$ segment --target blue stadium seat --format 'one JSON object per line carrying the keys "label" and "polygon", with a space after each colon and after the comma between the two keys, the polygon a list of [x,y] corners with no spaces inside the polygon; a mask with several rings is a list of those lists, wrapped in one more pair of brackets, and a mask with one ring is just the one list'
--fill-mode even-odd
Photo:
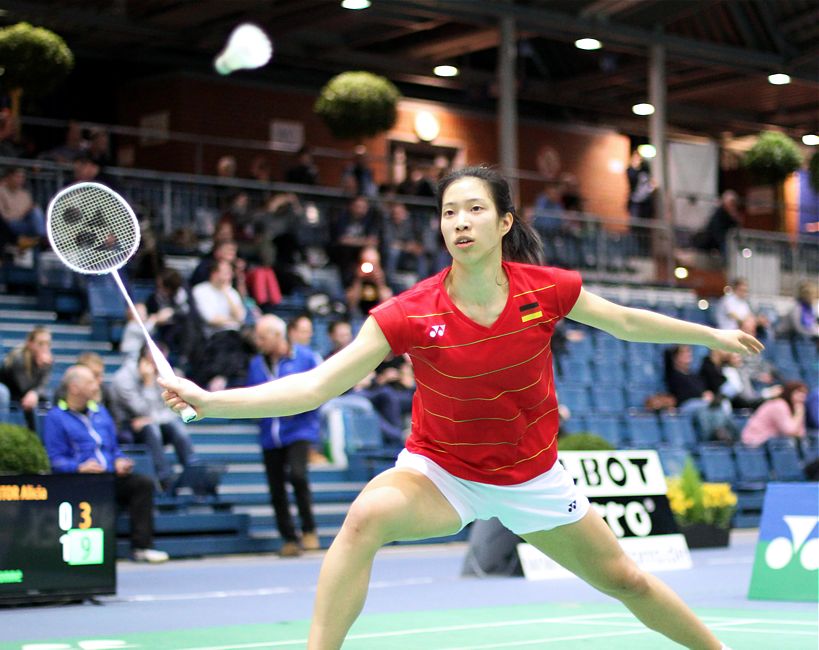
{"label": "blue stadium seat", "polygon": [[591,370],[587,359],[570,358],[563,363],[563,379],[565,382],[587,386],[593,383]]}
{"label": "blue stadium seat", "polygon": [[764,487],[764,485],[758,485],[767,483],[770,477],[770,468],[765,450],[761,447],[751,447],[740,444],[734,445],[734,454],[736,462],[737,473],[740,484],[754,484],[755,487]]}
{"label": "blue stadium seat", "polygon": [[705,481],[718,483],[725,482],[733,484],[737,479],[737,472],[735,462],[730,448],[723,446],[719,446],[702,444],[698,447],[699,455],[699,463],[702,474]]}
{"label": "blue stadium seat", "polygon": [[567,346],[569,359],[581,359],[590,360],[594,353],[590,336],[587,333],[582,340],[576,341],[568,341]]}
{"label": "blue stadium seat", "polygon": [[574,386],[564,386],[559,389],[558,396],[558,402],[569,408],[573,415],[581,415],[591,411],[591,403],[589,397],[588,389],[584,387]]}
{"label": "blue stadium seat", "polygon": [[623,341],[601,331],[595,330],[595,348],[596,354],[611,358],[622,359],[625,354],[625,345]]}
{"label": "blue stadium seat", "polygon": [[626,364],[626,378],[628,383],[636,383],[651,384],[655,386],[658,393],[662,387],[662,377],[656,365],[650,360],[639,360],[629,358]]}
{"label": "blue stadium seat", "polygon": [[662,443],[662,434],[659,422],[656,416],[652,414],[645,415],[630,415],[625,418],[626,429],[629,440],[629,446],[633,448],[644,449],[655,449]]}
{"label": "blue stadium seat", "polygon": [[602,413],[622,413],[626,408],[626,403],[624,398],[623,389],[619,386],[594,384],[591,389],[593,404],[596,411]]}
{"label": "blue stadium seat", "polygon": [[663,433],[663,438],[666,444],[672,447],[692,449],[697,445],[698,438],[690,416],[668,413],[660,413],[660,422]]}
{"label": "blue stadium seat", "polygon": [[657,450],[666,477],[677,476],[681,474],[686,461],[689,455],[685,449],[672,447],[660,446]]}
{"label": "blue stadium seat", "polygon": [[801,463],[795,442],[791,440],[781,439],[768,440],[767,446],[775,479],[779,481],[803,481],[805,478]]}
{"label": "blue stadium seat", "polygon": [[612,415],[593,414],[585,417],[586,431],[600,436],[605,439],[616,448],[621,448],[623,437],[622,433],[623,429],[620,417]]}
{"label": "blue stadium seat", "polygon": [[819,440],[816,436],[809,434],[800,440],[799,444],[803,460],[806,464],[818,458],[819,456]]}
{"label": "blue stadium seat", "polygon": [[644,408],[646,398],[659,392],[655,386],[651,384],[641,383],[630,383],[625,386],[624,393],[627,408],[640,409]]}
{"label": "blue stadium seat", "polygon": [[592,368],[593,384],[604,384],[622,387],[625,383],[625,373],[622,361],[617,357],[601,356],[600,353],[594,358]]}

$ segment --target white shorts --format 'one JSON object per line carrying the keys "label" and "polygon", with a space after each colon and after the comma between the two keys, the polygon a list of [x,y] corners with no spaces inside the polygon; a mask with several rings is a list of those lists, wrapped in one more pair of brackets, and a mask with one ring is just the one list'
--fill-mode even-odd
{"label": "white shorts", "polygon": [[417,470],[430,479],[459,514],[462,528],[476,519],[486,519],[497,517],[504,526],[518,535],[546,530],[581,520],[588,510],[590,501],[578,491],[571,476],[559,462],[543,474],[523,483],[514,485],[493,485],[466,480],[454,476],[427,457],[410,452],[405,449],[398,456],[395,467]]}

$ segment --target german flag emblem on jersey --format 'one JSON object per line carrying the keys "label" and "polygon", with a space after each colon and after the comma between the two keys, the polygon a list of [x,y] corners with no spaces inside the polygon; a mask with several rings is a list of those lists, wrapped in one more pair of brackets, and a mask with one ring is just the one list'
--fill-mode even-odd
{"label": "german flag emblem on jersey", "polygon": [[521,313],[521,321],[525,323],[543,316],[541,308],[538,302],[534,302],[523,305],[519,308]]}

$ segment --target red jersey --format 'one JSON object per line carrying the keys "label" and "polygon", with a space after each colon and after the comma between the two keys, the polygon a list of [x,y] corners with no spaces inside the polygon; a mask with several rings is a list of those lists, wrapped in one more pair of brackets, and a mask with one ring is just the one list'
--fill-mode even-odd
{"label": "red jersey", "polygon": [[462,313],[451,300],[443,284],[449,268],[370,310],[396,355],[408,353],[412,361],[417,387],[413,401],[411,434],[406,446],[409,451],[427,456],[456,477],[496,485],[511,485],[525,482],[549,470],[557,458],[558,417],[550,343],[555,324],[571,310],[580,294],[581,278],[577,272],[548,267],[503,262],[503,266],[510,283],[506,307],[491,328],[479,325]]}

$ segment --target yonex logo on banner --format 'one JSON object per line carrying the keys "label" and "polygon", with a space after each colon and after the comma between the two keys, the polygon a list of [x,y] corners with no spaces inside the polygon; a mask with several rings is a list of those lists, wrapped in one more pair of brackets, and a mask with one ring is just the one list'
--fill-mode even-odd
{"label": "yonex logo on banner", "polygon": [[428,335],[432,338],[438,337],[443,335],[445,330],[445,325],[433,325]]}
{"label": "yonex logo on banner", "polygon": [[783,536],[772,539],[765,552],[765,560],[768,567],[776,570],[783,569],[796,557],[803,568],[810,571],[819,569],[819,537],[808,540],[809,536],[819,522],[819,517],[805,516],[786,516],[782,517],[790,532],[790,539]]}

